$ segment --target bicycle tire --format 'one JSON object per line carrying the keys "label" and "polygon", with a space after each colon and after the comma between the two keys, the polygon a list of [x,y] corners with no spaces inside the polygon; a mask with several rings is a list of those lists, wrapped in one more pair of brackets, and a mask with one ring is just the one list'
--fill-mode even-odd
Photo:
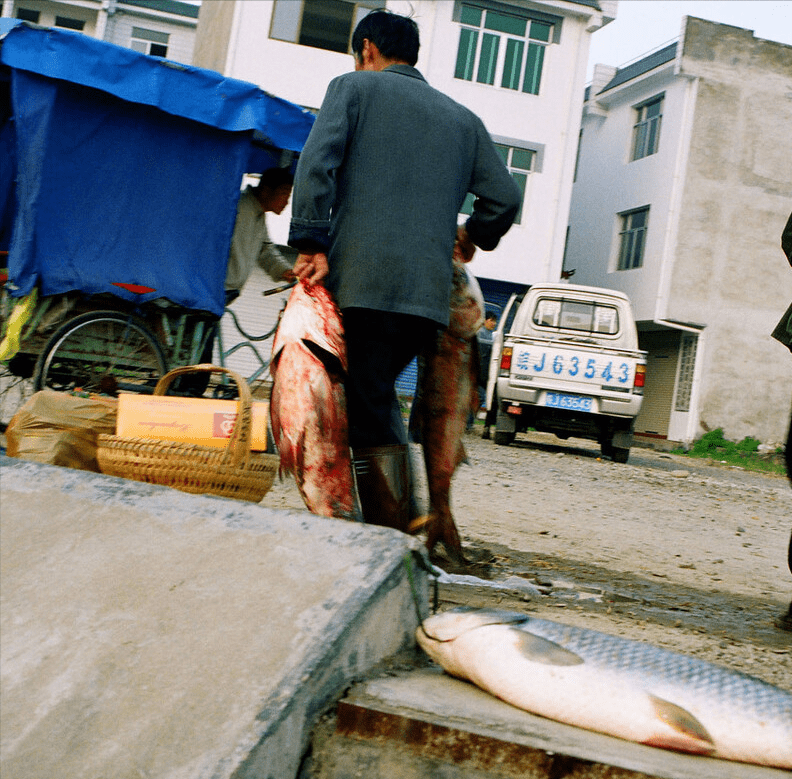
{"label": "bicycle tire", "polygon": [[115,396],[120,391],[151,394],[158,380],[167,372],[167,360],[157,338],[137,316],[109,310],[86,313],[76,317],[63,325],[50,339],[38,359],[34,376],[34,387],[36,391],[46,387],[60,391],[80,390]]}

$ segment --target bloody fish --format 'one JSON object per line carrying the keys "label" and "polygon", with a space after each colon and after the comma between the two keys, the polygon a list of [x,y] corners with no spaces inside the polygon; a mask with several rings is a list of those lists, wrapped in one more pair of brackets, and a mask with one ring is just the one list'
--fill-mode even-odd
{"label": "bloody fish", "polygon": [[459,607],[427,618],[417,630],[417,641],[430,657],[452,675],[465,679],[516,707],[558,721],[656,747],[792,770],[792,694],[754,677],[648,644],[507,611]]}
{"label": "bloody fish", "polygon": [[280,457],[280,472],[293,474],[306,507],[312,512],[324,516],[355,520],[356,512],[344,388],[344,378],[347,368],[346,350],[340,312],[328,291],[321,285],[310,286],[302,280],[293,289],[283,313],[274,338],[270,370],[273,380],[270,402],[270,415],[273,435]]}
{"label": "bloody fish", "polygon": [[450,488],[455,469],[467,459],[462,438],[471,411],[478,405],[477,382],[478,358],[476,335],[484,320],[483,297],[475,279],[460,262],[454,262],[449,324],[421,356],[421,368],[411,423],[423,448],[429,495],[429,515],[410,524],[413,531],[425,524],[427,532],[427,548],[431,552],[440,541],[455,563],[465,563],[460,536],[450,508]]}

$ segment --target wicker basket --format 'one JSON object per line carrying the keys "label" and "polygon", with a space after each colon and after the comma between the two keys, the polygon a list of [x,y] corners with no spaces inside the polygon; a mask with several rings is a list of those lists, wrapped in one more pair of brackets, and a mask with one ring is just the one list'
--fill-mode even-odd
{"label": "wicker basket", "polygon": [[245,380],[238,374],[228,369],[206,364],[175,368],[161,378],[154,391],[154,395],[164,395],[172,380],[181,375],[192,372],[222,372],[232,377],[238,386],[239,402],[237,420],[227,446],[223,449],[188,443],[164,441],[145,438],[126,438],[110,435],[98,436],[97,461],[102,473],[144,482],[168,486],[190,493],[207,493],[249,501],[258,502],[271,489],[280,461],[276,455],[250,452],[252,405],[251,393]]}

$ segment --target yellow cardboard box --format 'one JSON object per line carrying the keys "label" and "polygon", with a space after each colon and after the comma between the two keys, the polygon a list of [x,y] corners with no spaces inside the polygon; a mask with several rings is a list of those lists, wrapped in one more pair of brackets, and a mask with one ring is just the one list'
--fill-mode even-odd
{"label": "yellow cardboard box", "polygon": [[[238,403],[234,400],[217,400],[205,398],[191,398],[129,394],[121,393],[118,398],[118,410],[116,435],[123,437],[135,437],[194,443],[221,448],[227,446],[237,414]],[[255,401],[252,406],[251,450],[264,451],[267,446],[267,429],[269,406],[268,402]]]}

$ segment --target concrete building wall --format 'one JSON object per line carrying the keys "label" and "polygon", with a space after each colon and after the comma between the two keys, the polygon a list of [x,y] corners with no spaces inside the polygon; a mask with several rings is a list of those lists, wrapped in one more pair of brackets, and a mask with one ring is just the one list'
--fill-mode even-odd
{"label": "concrete building wall", "polygon": [[792,46],[755,39],[750,31],[690,19],[685,33],[681,74],[700,80],[669,297],[669,317],[689,321],[705,312],[708,334],[700,412],[701,429],[723,427],[733,439],[749,435],[771,441],[783,440],[792,385],[792,355],[768,335],[792,299],[792,273],[780,248],[780,234],[792,208],[792,101],[788,95],[792,78]]}
{"label": "concrete building wall", "polygon": [[[647,375],[647,397],[653,418],[639,419],[649,433],[687,442],[718,426],[734,441],[750,435],[770,444],[782,442],[789,419],[792,360],[787,350],[768,335],[792,298],[792,274],[780,248],[780,233],[792,207],[792,103],[789,99],[792,47],[754,38],[750,31],[690,18],[683,23],[683,35],[672,60],[622,79],[612,69],[603,71],[585,106],[577,177],[570,212],[570,230],[565,269],[575,269],[574,281],[620,289],[632,298],[644,347],[658,352],[649,356],[664,366],[662,382]],[[643,266],[632,270],[615,270],[621,211],[650,206]],[[638,105],[658,94],[665,96],[658,152],[630,162],[631,135]],[[676,362],[676,381],[669,383],[667,366]],[[661,408],[668,418],[658,425]]]}
{"label": "concrete building wall", "polygon": [[210,3],[202,3],[200,10],[194,49],[194,60],[196,64],[200,62],[202,67],[224,73],[235,9],[235,4],[226,0],[220,0]]}

